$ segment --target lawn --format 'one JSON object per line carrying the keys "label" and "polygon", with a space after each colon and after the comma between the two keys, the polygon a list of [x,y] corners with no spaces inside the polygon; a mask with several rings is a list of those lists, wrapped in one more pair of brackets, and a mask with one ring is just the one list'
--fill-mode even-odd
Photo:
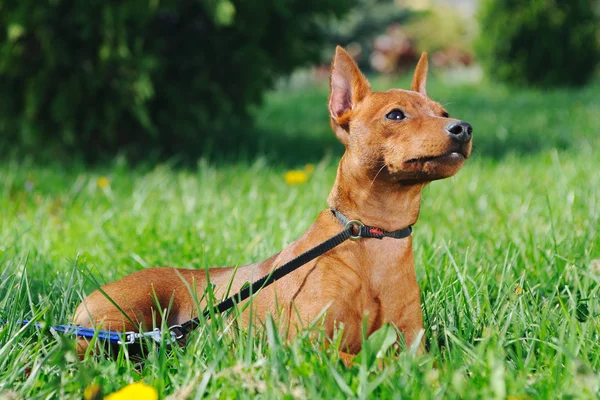
{"label": "lawn", "polygon": [[[324,85],[297,89],[282,88],[268,96],[265,106],[257,112],[259,138],[239,159],[212,155],[184,168],[174,162],[132,166],[122,158],[89,168],[73,160],[40,163],[33,157],[0,161],[0,314],[10,323],[0,330],[0,397],[80,399],[85,388],[98,383],[106,395],[138,380],[154,386],[162,397],[261,398],[597,398],[600,382],[600,304],[598,296],[600,277],[600,138],[600,86],[542,92],[485,84],[457,85],[435,76],[428,84],[429,95],[445,104],[451,114],[473,124],[475,152],[458,176],[431,184],[425,191],[421,215],[414,232],[415,263],[420,284],[429,354],[419,357],[387,351],[386,331],[372,337],[352,368],[345,367],[316,326],[288,344],[280,338],[270,322],[262,329],[243,330],[219,320],[195,333],[186,349],[148,346],[147,361],[129,360],[124,350],[114,360],[100,356],[77,360],[71,339],[31,328],[23,330],[14,321],[32,319],[47,324],[67,322],[85,292],[141,268],[158,265],[198,268],[219,265],[240,265],[267,258],[300,235],[324,208],[341,150],[328,126]],[[290,186],[284,180],[285,171],[311,163],[316,167],[305,184]],[[375,87],[408,86],[406,78],[398,82],[378,79]]]}

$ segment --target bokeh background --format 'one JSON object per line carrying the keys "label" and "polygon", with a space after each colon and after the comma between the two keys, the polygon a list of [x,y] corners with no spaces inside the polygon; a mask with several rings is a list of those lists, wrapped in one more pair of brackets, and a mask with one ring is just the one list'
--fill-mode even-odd
{"label": "bokeh background", "polygon": [[[600,390],[600,104],[598,0],[118,0],[0,0],[0,321],[7,323],[0,328],[0,399],[99,398],[137,381],[153,386],[161,398],[270,398],[545,399],[597,399]],[[72,339],[53,335],[46,329],[23,328],[18,321],[31,320],[45,325],[69,323],[80,300],[99,286],[146,267],[169,266],[199,269],[250,264],[271,256],[301,236],[324,208],[343,148],[330,130],[327,106],[329,62],[338,43],[352,53],[376,90],[410,87],[411,73],[421,52],[428,51],[431,63],[427,92],[453,115],[474,126],[474,152],[457,176],[426,186],[413,238],[415,266],[421,293],[428,354],[416,359],[408,352],[390,351],[395,337],[371,335],[353,367],[345,367],[318,326],[288,343],[273,329],[238,329],[226,318],[203,325],[184,349],[149,346],[145,363],[131,360],[122,348],[116,360],[97,354],[78,360]]]}
{"label": "bokeh background", "polygon": [[[222,157],[271,153],[274,159],[296,161],[314,154],[302,148],[336,147],[324,137],[329,133],[313,124],[327,125],[323,94],[299,101],[297,113],[310,112],[302,118],[290,117],[290,124],[312,132],[303,136],[293,128],[282,137],[279,131],[287,126],[268,122],[273,113],[264,111],[264,99],[274,89],[287,93],[326,86],[329,62],[336,44],[344,45],[370,77],[399,78],[412,69],[421,51],[429,51],[433,72],[453,85],[489,81],[517,90],[526,87],[538,88],[540,95],[555,87],[581,87],[596,79],[599,55],[598,0],[559,1],[547,0],[497,2],[490,0],[134,0],[118,2],[83,2],[72,0],[1,0],[0,11],[0,150],[4,156],[30,156],[37,159],[78,158],[93,161],[125,155],[132,160],[160,159],[175,156],[194,160],[201,156]],[[291,145],[298,149],[296,156],[285,153]],[[309,100],[321,108],[310,109]]]}

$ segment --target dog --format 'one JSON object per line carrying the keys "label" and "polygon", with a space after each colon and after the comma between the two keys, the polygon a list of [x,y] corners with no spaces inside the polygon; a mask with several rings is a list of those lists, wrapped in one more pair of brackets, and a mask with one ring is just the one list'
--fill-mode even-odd
{"label": "dog", "polygon": [[[212,268],[207,271],[164,267],[144,269],[104,286],[84,299],[75,312],[74,324],[118,331],[135,331],[152,329],[153,325],[162,323],[160,310],[169,309],[164,322],[168,325],[180,324],[195,317],[206,303],[202,298],[208,285],[212,285],[216,299],[238,291],[247,283],[267,275],[276,268],[342,231],[344,227],[337,214],[389,232],[415,225],[419,214],[422,190],[429,182],[450,177],[457,173],[471,153],[473,128],[466,122],[450,117],[444,107],[427,96],[426,87],[428,64],[427,54],[423,53],[415,70],[410,90],[394,89],[383,92],[374,92],[354,61],[343,48],[337,47],[330,71],[330,91],[328,104],[331,128],[345,148],[328,201],[329,209],[323,211],[303,235],[279,253],[261,262],[237,268]],[[322,317],[324,331],[330,336],[343,325],[340,351],[349,358],[360,351],[364,328],[367,336],[385,324],[392,324],[402,333],[406,345],[424,349],[423,324],[419,289],[415,272],[411,236],[401,239],[387,237],[379,239],[367,238],[343,243],[255,294],[252,303],[252,312],[242,312],[242,322],[246,324],[263,322],[268,314],[275,316],[290,338],[317,317]],[[82,354],[89,344],[80,339],[78,349]]]}

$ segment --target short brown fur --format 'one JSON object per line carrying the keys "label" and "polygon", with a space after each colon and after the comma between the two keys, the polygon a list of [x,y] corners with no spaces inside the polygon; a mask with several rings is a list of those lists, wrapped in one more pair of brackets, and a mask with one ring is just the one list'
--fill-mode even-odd
{"label": "short brown fur", "polygon": [[[422,188],[429,182],[454,175],[471,154],[471,140],[458,144],[448,134],[448,124],[459,120],[449,118],[443,107],[426,96],[427,57],[424,53],[416,69],[411,91],[394,89],[383,92],[372,92],[369,84],[349,55],[338,46],[331,66],[329,106],[332,129],[346,148],[339,165],[336,179],[327,203],[350,218],[390,231],[414,225],[419,213]],[[276,316],[284,330],[293,334],[324,312],[324,328],[330,336],[337,327],[344,324],[342,350],[355,355],[361,348],[361,328],[366,319],[368,334],[386,323],[394,324],[403,333],[406,344],[411,346],[423,329],[420,296],[413,260],[412,241],[410,237],[402,240],[389,238],[348,241],[261,291],[252,301],[253,316],[262,321],[268,313]],[[102,287],[103,291],[127,313],[127,318],[98,290],[89,295],[77,308],[74,320],[76,324],[120,331],[152,328],[153,321],[161,322],[155,301],[165,310],[171,304],[167,324],[181,323],[196,316],[198,312],[188,287],[196,287],[200,299],[207,285],[207,271],[161,267],[141,270]],[[217,298],[223,297],[232,280],[231,294],[237,291],[247,282],[254,281],[303,252],[340,232],[343,227],[329,210],[324,210],[302,236],[279,253],[262,262],[238,268],[233,277],[233,268],[212,268],[208,273]],[[387,116],[392,110],[401,110],[407,118],[400,121],[390,120]],[[243,323],[250,324],[249,315],[246,311],[243,315]],[[79,341],[79,350],[84,352],[88,343]]]}

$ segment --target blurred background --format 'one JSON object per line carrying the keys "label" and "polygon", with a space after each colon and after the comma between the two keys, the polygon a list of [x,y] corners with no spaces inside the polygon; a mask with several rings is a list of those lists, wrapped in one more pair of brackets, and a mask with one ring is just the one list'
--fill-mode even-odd
{"label": "blurred background", "polygon": [[[326,102],[328,68],[336,44],[344,45],[378,88],[409,84],[408,75],[422,51],[429,52],[433,78],[442,81],[436,100],[464,103],[466,98],[472,101],[461,108],[486,104],[491,108],[510,99],[509,93],[527,89],[534,97],[554,93],[555,101],[569,101],[574,90],[597,85],[599,52],[599,0],[533,0],[529,1],[457,0],[134,0],[111,2],[62,0],[0,0],[0,157],[30,157],[42,159],[80,158],[91,162],[123,155],[132,160],[145,159],[254,156],[258,154],[292,162],[321,158],[326,152],[341,150],[328,130]],[[522,151],[535,150],[543,140],[503,126],[490,140],[476,143],[481,151],[502,152],[502,141],[514,135]],[[462,97],[453,96],[453,86],[470,85]],[[563,134],[556,130],[553,144],[560,147]],[[541,125],[552,130],[552,116]],[[485,87],[486,94],[479,98],[477,87]]]}
{"label": "blurred background", "polygon": [[274,254],[300,236],[324,208],[343,147],[330,130],[327,106],[329,65],[336,45],[343,45],[355,58],[375,89],[410,88],[411,74],[421,52],[427,51],[431,61],[426,93],[443,104],[451,116],[469,121],[475,130],[473,156],[455,178],[426,187],[414,242],[415,269],[421,290],[430,354],[416,363],[411,353],[381,359],[376,338],[355,368],[336,368],[335,352],[322,353],[324,335],[306,335],[289,346],[280,346],[286,340],[255,329],[242,332],[231,324],[231,335],[198,335],[190,352],[150,351],[147,363],[130,362],[127,355],[113,361],[100,356],[77,362],[72,343],[12,327],[0,331],[0,398],[80,398],[85,388],[99,383],[107,394],[137,380],[156,385],[162,398],[180,390],[209,393],[207,397],[336,398],[350,390],[356,397],[525,399],[548,398],[598,398],[600,381],[600,141],[599,0],[0,0],[0,320],[67,323],[84,293],[133,271],[158,265],[201,269],[212,266],[249,264]]}

